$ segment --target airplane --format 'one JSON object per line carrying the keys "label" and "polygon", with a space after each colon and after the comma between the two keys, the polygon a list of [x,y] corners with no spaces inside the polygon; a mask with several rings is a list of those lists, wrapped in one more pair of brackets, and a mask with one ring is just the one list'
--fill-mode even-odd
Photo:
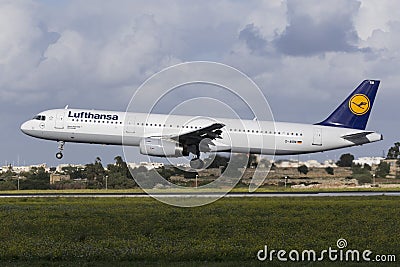
{"label": "airplane", "polygon": [[326,119],[318,123],[312,124],[219,118],[211,118],[174,115],[154,114],[78,109],[71,109],[67,106],[63,109],[55,109],[43,111],[21,125],[22,132],[30,136],[42,139],[58,141],[59,145],[56,158],[61,160],[65,142],[116,145],[139,146],[141,154],[160,157],[177,157],[193,155],[190,164],[193,169],[201,169],[205,164],[200,158],[201,152],[218,152],[247,153],[269,155],[290,155],[320,152],[370,143],[383,140],[383,134],[365,130],[380,82],[379,80],[364,80]]}

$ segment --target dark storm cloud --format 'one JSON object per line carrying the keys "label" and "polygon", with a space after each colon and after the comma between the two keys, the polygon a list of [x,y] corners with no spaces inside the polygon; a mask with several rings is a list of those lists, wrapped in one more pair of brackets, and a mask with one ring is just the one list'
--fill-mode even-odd
{"label": "dark storm cloud", "polygon": [[290,4],[294,2],[288,2],[288,19],[289,23],[283,33],[274,40],[275,47],[282,53],[294,56],[309,56],[327,52],[352,52],[360,50],[354,44],[359,40],[353,24],[353,14],[350,12],[336,12],[333,14],[329,14],[330,19],[318,19],[310,15],[298,11],[299,6]]}
{"label": "dark storm cloud", "polygon": [[[362,155],[373,155],[397,141],[395,125],[389,118],[392,99],[398,99],[400,78],[395,71],[399,69],[400,55],[400,26],[396,26],[398,5],[394,0],[391,5],[380,1],[378,10],[374,1],[363,1],[362,5],[356,0],[258,1],[136,1],[122,0],[117,2],[89,0],[85,1],[71,0],[49,1],[38,0],[12,1],[0,1],[0,117],[4,125],[0,138],[6,141],[1,144],[0,162],[20,159],[32,163],[48,162],[55,165],[56,143],[30,138],[18,131],[20,124],[42,110],[63,107],[67,104],[77,108],[124,110],[132,94],[141,83],[153,74],[168,66],[185,61],[198,60],[207,60],[225,63],[234,67],[245,73],[255,81],[268,98],[277,120],[312,123],[324,119],[353,88],[357,83],[366,78],[378,78],[382,80],[381,89],[370,120],[369,129],[382,131],[386,140],[361,148]],[[113,162],[113,157],[121,153],[119,147],[94,146],[79,144],[67,144],[64,162],[88,163],[98,155],[106,162]],[[208,106],[206,111],[213,115],[214,109]],[[374,53],[364,53],[363,49],[371,49]],[[170,106],[180,101],[170,102],[166,98]]]}
{"label": "dark storm cloud", "polygon": [[37,46],[37,48],[40,52],[42,56],[41,55],[41,60],[45,60],[46,59],[44,55],[50,45],[56,43],[61,36],[60,34],[61,33],[48,31],[47,26],[43,23],[39,23],[38,27],[41,31],[43,35],[39,42],[35,45],[36,44],[31,45],[34,47]]}
{"label": "dark storm cloud", "polygon": [[258,28],[253,24],[248,24],[244,29],[240,31],[239,36],[239,40],[241,40],[245,42],[247,47],[249,48],[252,53],[263,55],[266,54],[267,40],[263,39]]}

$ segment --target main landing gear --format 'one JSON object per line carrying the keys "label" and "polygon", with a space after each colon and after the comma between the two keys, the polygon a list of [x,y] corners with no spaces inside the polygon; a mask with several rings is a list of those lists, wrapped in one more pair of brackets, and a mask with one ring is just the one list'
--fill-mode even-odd
{"label": "main landing gear", "polygon": [[202,169],[204,166],[204,161],[199,158],[196,157],[196,158],[191,159],[190,164],[191,168],[196,169]]}
{"label": "main landing gear", "polygon": [[204,161],[200,159],[200,151],[198,147],[196,147],[196,155],[192,160],[191,158],[190,164],[191,168],[196,169],[202,169],[204,166]]}
{"label": "main landing gear", "polygon": [[57,159],[61,159],[63,158],[63,154],[62,151],[64,148],[65,142],[63,141],[58,141],[59,145],[58,147],[59,151],[60,152],[56,153],[56,157]]}

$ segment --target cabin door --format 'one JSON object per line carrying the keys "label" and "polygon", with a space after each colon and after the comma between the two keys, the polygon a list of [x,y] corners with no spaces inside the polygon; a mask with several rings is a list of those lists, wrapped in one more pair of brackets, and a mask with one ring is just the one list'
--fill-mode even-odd
{"label": "cabin door", "polygon": [[313,145],[322,146],[322,129],[318,127],[316,127],[315,129],[314,127],[313,138],[313,143],[312,143]]}
{"label": "cabin door", "polygon": [[125,120],[125,132],[129,134],[132,134],[136,132],[135,121],[135,116],[132,115],[128,113],[127,112],[127,116]]}
{"label": "cabin door", "polygon": [[64,127],[64,120],[65,120],[64,116],[64,112],[59,112],[56,114],[55,127],[57,129],[63,129]]}

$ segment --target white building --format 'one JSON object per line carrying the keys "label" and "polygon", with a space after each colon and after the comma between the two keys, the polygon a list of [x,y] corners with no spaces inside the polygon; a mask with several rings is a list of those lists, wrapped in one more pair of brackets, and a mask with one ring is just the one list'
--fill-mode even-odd
{"label": "white building", "polygon": [[365,165],[363,164],[368,164],[370,166],[375,165],[379,165],[382,160],[384,160],[384,158],[382,157],[361,157],[356,160],[353,160],[354,165],[355,164],[359,164],[363,166]]}
{"label": "white building", "polygon": [[[33,165],[25,166],[12,166],[11,164],[11,171],[16,173],[18,174],[22,172],[28,172],[32,170],[34,168],[38,168],[43,167],[47,172],[51,169],[49,168],[48,168],[46,163],[42,163],[42,164]],[[10,169],[10,165],[6,166],[2,166],[1,168],[1,172],[6,172]]]}
{"label": "white building", "polygon": [[148,170],[160,168],[164,167],[164,163],[154,162],[140,162],[139,164],[137,163],[127,163],[128,166],[133,169],[135,168],[144,167]]}
{"label": "white building", "polygon": [[293,160],[281,160],[274,163],[277,167],[284,168],[296,168],[302,165],[306,165],[309,168],[320,168],[333,167],[337,167],[337,166],[333,160],[327,160],[323,162],[325,163],[321,163],[316,160],[301,161]]}
{"label": "white building", "polygon": [[56,168],[56,172],[62,173],[63,172],[63,168],[70,167],[81,169],[83,169],[87,166],[80,164],[59,164]]}

